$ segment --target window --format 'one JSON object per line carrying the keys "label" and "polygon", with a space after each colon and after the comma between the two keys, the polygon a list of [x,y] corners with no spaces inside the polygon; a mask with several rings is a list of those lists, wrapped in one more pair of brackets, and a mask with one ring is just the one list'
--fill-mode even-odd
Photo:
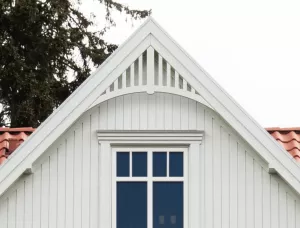
{"label": "window", "polygon": [[115,148],[113,151],[113,168],[112,172],[113,176],[113,200],[112,204],[113,216],[113,228],[184,228],[186,210],[188,205],[186,204],[187,198],[187,154],[185,148],[178,148],[174,149],[166,148]]}

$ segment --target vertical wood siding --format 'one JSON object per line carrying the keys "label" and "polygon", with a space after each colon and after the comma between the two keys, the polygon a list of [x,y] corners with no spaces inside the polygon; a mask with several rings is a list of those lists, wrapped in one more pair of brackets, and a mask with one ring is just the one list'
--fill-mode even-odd
{"label": "vertical wood siding", "polygon": [[100,207],[100,185],[105,173],[101,173],[100,164],[106,164],[100,158],[100,150],[96,135],[96,130],[114,129],[123,130],[153,129],[180,130],[205,130],[205,137],[199,153],[199,168],[194,169],[200,173],[189,174],[200,179],[199,206],[197,212],[191,213],[199,213],[199,219],[192,221],[200,223],[198,227],[211,228],[291,228],[300,227],[300,200],[299,195],[294,193],[292,189],[277,176],[268,174],[266,165],[254,151],[215,112],[192,100],[178,96],[159,93],[152,95],[141,93],[122,96],[107,101],[87,112],[34,164],[34,174],[22,177],[0,198],[0,228],[93,228],[99,227]]}

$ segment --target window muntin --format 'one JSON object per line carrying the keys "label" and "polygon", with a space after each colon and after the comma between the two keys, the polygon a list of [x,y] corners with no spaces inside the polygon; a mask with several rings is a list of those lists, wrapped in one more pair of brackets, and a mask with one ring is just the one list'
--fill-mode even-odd
{"label": "window muntin", "polygon": [[[155,228],[163,225],[159,223],[164,223],[165,227],[180,228],[187,227],[187,185],[187,149],[183,148],[169,149],[171,148],[155,148],[157,149],[149,148],[113,148],[113,161],[115,161],[113,166],[112,181],[113,187],[112,196],[115,197],[117,193],[117,187],[118,183],[126,182],[130,183],[141,182],[147,183],[147,226],[144,228]],[[129,176],[117,176],[117,171],[116,167],[118,167],[116,156],[119,153],[128,153],[129,150]],[[147,159],[140,159],[146,161],[147,176],[136,175],[136,172],[134,171],[135,153],[140,153],[147,154]],[[112,203],[112,228],[124,228],[121,226],[117,225],[117,221],[121,215],[118,215],[118,199],[113,198]],[[178,186],[172,188],[169,192],[168,196],[176,197],[176,199],[171,200],[163,196],[165,193],[161,187],[158,194],[154,194],[155,186],[171,186],[171,185]],[[159,158],[163,153],[162,160],[157,163],[162,164],[164,175],[156,176],[154,171],[155,167],[154,163],[156,163],[155,158],[157,152]],[[170,204],[160,207],[163,211],[158,211],[154,207],[157,198],[163,198],[166,200],[161,202],[163,204],[172,201],[175,205]],[[179,170],[173,169],[178,165]],[[178,189],[182,189],[181,195]]]}

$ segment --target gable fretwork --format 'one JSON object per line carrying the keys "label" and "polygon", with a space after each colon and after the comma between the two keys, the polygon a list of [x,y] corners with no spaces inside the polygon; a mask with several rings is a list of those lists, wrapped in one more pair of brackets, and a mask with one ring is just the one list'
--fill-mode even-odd
{"label": "gable fretwork", "polygon": [[161,92],[180,95],[186,97],[193,99],[209,107],[211,106],[201,97],[199,92],[186,80],[184,76],[179,74],[177,70],[151,46],[150,46],[122,73],[118,76],[116,80],[112,82],[95,102],[92,106],[94,106],[104,101],[114,97],[126,94],[140,92],[147,92],[148,94],[152,94],[156,92]]}

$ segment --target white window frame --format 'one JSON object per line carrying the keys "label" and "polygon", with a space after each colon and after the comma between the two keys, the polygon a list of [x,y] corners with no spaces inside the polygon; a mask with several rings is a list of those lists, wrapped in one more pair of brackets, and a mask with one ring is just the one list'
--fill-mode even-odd
{"label": "white window frame", "polygon": [[188,179],[186,180],[187,194],[188,199],[184,199],[184,203],[188,207],[184,211],[188,213],[184,217],[184,228],[188,228],[199,227],[202,220],[201,213],[204,209],[200,202],[203,198],[201,193],[203,184],[202,180],[199,176],[201,166],[200,161],[203,156],[202,151],[204,151],[202,143],[204,132],[197,130],[115,130],[104,130],[100,131],[97,131],[97,135],[99,143],[100,162],[99,167],[100,176],[99,177],[99,227],[115,228],[114,224],[116,220],[113,209],[113,205],[116,205],[116,200],[113,194],[112,183],[115,182],[112,169],[114,160],[113,157],[113,151],[115,147],[128,148],[154,148],[152,147],[168,149],[169,148],[186,148],[187,159],[188,165],[184,165],[188,170]]}
{"label": "white window frame", "polygon": [[[113,147],[112,150],[112,228],[116,228],[116,221],[117,217],[116,212],[117,211],[116,190],[117,182],[147,182],[147,228],[153,228],[153,182],[183,182],[184,192],[183,201],[184,199],[184,209],[183,207],[184,215],[183,213],[184,228],[188,227],[188,176],[188,147],[157,147]],[[147,152],[147,177],[132,177],[132,152]],[[183,169],[183,177],[169,177],[169,156],[170,152],[183,152]],[[166,177],[153,177],[153,165],[152,160],[154,152],[167,152],[167,156]],[[129,177],[117,177],[116,170],[117,166],[116,161],[117,157],[116,156],[117,152],[130,152],[129,170],[130,168]]]}

